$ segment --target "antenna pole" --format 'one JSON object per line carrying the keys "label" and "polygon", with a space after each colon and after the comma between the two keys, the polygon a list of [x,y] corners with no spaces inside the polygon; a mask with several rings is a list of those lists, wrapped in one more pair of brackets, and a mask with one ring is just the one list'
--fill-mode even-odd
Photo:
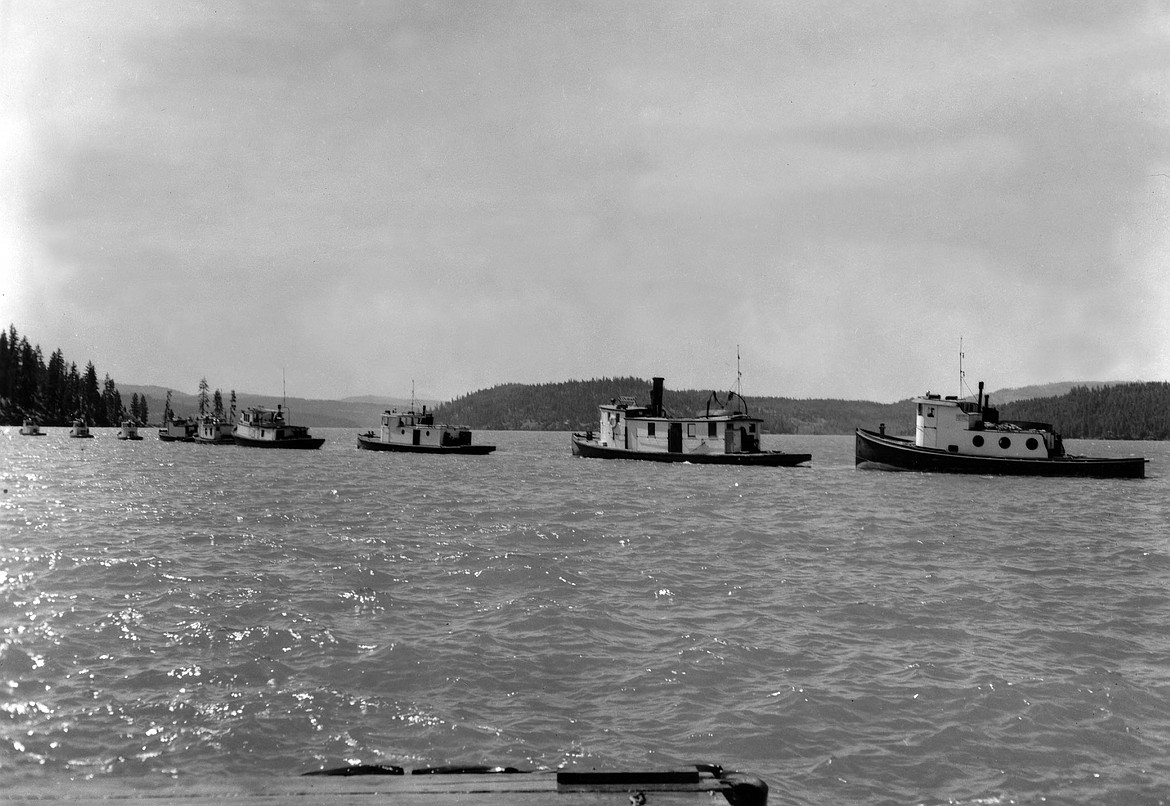
{"label": "antenna pole", "polygon": [[742,383],[741,385],[742,373],[740,367],[740,345],[737,344],[737,369],[736,390],[736,394],[742,398]]}
{"label": "antenna pole", "polygon": [[964,353],[963,348],[963,336],[960,337],[959,362],[959,388],[958,393],[959,399],[963,399],[963,390],[965,383],[965,376],[963,366]]}

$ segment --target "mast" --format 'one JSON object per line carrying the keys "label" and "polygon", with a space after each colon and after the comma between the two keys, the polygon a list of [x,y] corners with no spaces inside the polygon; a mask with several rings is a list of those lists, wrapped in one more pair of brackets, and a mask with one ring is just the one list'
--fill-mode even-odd
{"label": "mast", "polygon": [[737,343],[737,374],[735,391],[742,401],[742,386],[741,382],[742,378],[742,373],[740,367],[740,345]]}
{"label": "mast", "polygon": [[964,395],[963,391],[965,384],[965,375],[963,367],[964,354],[963,347],[963,336],[960,337],[959,354],[959,382],[958,399],[962,399]]}

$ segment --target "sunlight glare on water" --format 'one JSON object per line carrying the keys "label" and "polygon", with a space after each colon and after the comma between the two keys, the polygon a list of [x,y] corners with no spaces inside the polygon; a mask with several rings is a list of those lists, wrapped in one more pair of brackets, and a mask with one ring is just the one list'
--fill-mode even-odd
{"label": "sunlight glare on water", "polygon": [[860,471],[853,468],[852,437],[767,436],[768,446],[813,453],[812,468],[752,469],[574,459],[565,434],[505,432],[476,435],[501,447],[486,457],[433,457],[361,452],[346,429],[321,429],[321,451],[260,451],[228,446],[116,441],[104,428],[82,446],[55,428],[43,439],[21,439],[12,427],[0,434],[0,709],[0,780],[286,775],[343,763],[506,764],[528,769],[664,767],[704,760],[759,774],[769,783],[776,803],[1158,802],[1170,783],[1170,687],[1166,682],[1170,576],[1166,468],[1170,452],[1163,443],[1085,443],[1084,452],[1149,455],[1149,479],[1134,481],[992,478]]}

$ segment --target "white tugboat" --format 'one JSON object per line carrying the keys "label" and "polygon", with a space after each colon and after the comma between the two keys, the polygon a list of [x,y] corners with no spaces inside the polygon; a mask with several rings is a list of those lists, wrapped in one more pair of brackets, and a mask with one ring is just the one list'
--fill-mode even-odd
{"label": "white tugboat", "polygon": [[705,411],[690,417],[678,417],[667,414],[663,406],[663,377],[654,377],[649,406],[640,406],[630,397],[599,406],[599,426],[597,432],[576,433],[572,435],[572,453],[580,457],[635,459],[651,461],[791,467],[811,461],[811,454],[760,449],[761,419],[750,416],[745,399],[736,392],[728,392],[727,400],[721,401],[713,391]]}
{"label": "white tugboat", "polygon": [[983,395],[984,384],[980,381],[977,401],[928,394],[910,400],[916,407],[915,438],[888,436],[883,427],[876,432],[858,428],[856,432],[855,464],[862,468],[999,475],[1065,476],[1107,478],[1143,478],[1147,460],[1141,457],[1095,458],[1066,454],[1060,435],[1047,423],[1020,421],[1000,421],[998,412]]}
{"label": "white tugboat", "polygon": [[233,422],[220,416],[212,415],[205,415],[197,419],[197,429],[193,439],[197,442],[207,444],[232,444],[235,440],[233,434],[234,426]]}
{"label": "white tugboat", "polygon": [[164,417],[163,426],[158,430],[159,440],[171,442],[190,442],[194,440],[197,426],[194,420],[190,418]]}
{"label": "white tugboat", "polygon": [[369,431],[358,435],[357,441],[358,447],[365,450],[444,454],[482,455],[495,451],[496,445],[472,444],[472,432],[467,426],[435,424],[433,413],[428,412],[424,404],[418,413],[413,407],[405,411],[388,410],[383,413],[379,432]]}
{"label": "white tugboat", "polygon": [[310,436],[308,427],[291,425],[286,422],[283,406],[278,404],[276,410],[260,407],[252,407],[243,410],[241,420],[234,427],[232,433],[236,444],[248,447],[297,449],[317,449],[324,443],[325,439]]}
{"label": "white tugboat", "polygon": [[78,418],[73,420],[69,433],[69,437],[74,438],[93,438],[88,426],[84,419]]}
{"label": "white tugboat", "polygon": [[137,423],[131,420],[123,420],[118,431],[116,438],[120,440],[138,441],[144,438],[139,434]]}
{"label": "white tugboat", "polygon": [[19,434],[26,436],[43,436],[47,433],[43,431],[35,419],[30,417],[25,419],[24,422],[20,429]]}

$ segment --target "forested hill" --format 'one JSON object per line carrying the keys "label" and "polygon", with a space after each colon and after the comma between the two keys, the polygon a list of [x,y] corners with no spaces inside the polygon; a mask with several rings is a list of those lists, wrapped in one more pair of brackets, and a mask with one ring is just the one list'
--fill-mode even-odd
{"label": "forested hill", "polygon": [[1170,439],[1170,382],[1144,382],[1095,387],[1077,386],[1063,396],[1016,401],[999,407],[1000,419],[1037,421],[1051,423],[1064,438],[1088,438],[1161,440]]}
{"label": "forested hill", "polygon": [[[599,404],[621,397],[633,397],[641,406],[649,403],[651,382],[645,379],[622,377],[542,384],[506,384],[474,392],[441,405],[435,412],[437,421],[464,424],[473,428],[511,430],[576,430],[596,428]],[[908,404],[885,404],[863,401],[822,400],[748,396],[749,413],[763,419],[764,433],[849,434],[857,426],[876,428],[879,423],[887,423],[890,429],[913,429],[913,413]],[[711,390],[674,390],[666,388],[663,403],[669,413],[684,415],[705,410]]]}
{"label": "forested hill", "polygon": [[[437,421],[465,424],[478,429],[527,430],[579,430],[597,427],[597,405],[624,396],[632,397],[641,405],[649,404],[650,380],[622,377],[532,385],[508,384],[474,392],[441,405],[436,411]],[[1017,401],[1000,406],[1000,419],[1050,422],[1065,438],[1170,439],[1170,383],[1152,383],[1126,383],[1107,386],[1077,386],[1061,396]],[[856,427],[875,429],[883,422],[891,434],[913,434],[915,412],[908,400],[891,404],[863,401],[748,396],[749,413],[762,418],[764,433],[851,434]],[[667,390],[663,400],[668,413],[683,415],[703,411],[711,390]]]}

